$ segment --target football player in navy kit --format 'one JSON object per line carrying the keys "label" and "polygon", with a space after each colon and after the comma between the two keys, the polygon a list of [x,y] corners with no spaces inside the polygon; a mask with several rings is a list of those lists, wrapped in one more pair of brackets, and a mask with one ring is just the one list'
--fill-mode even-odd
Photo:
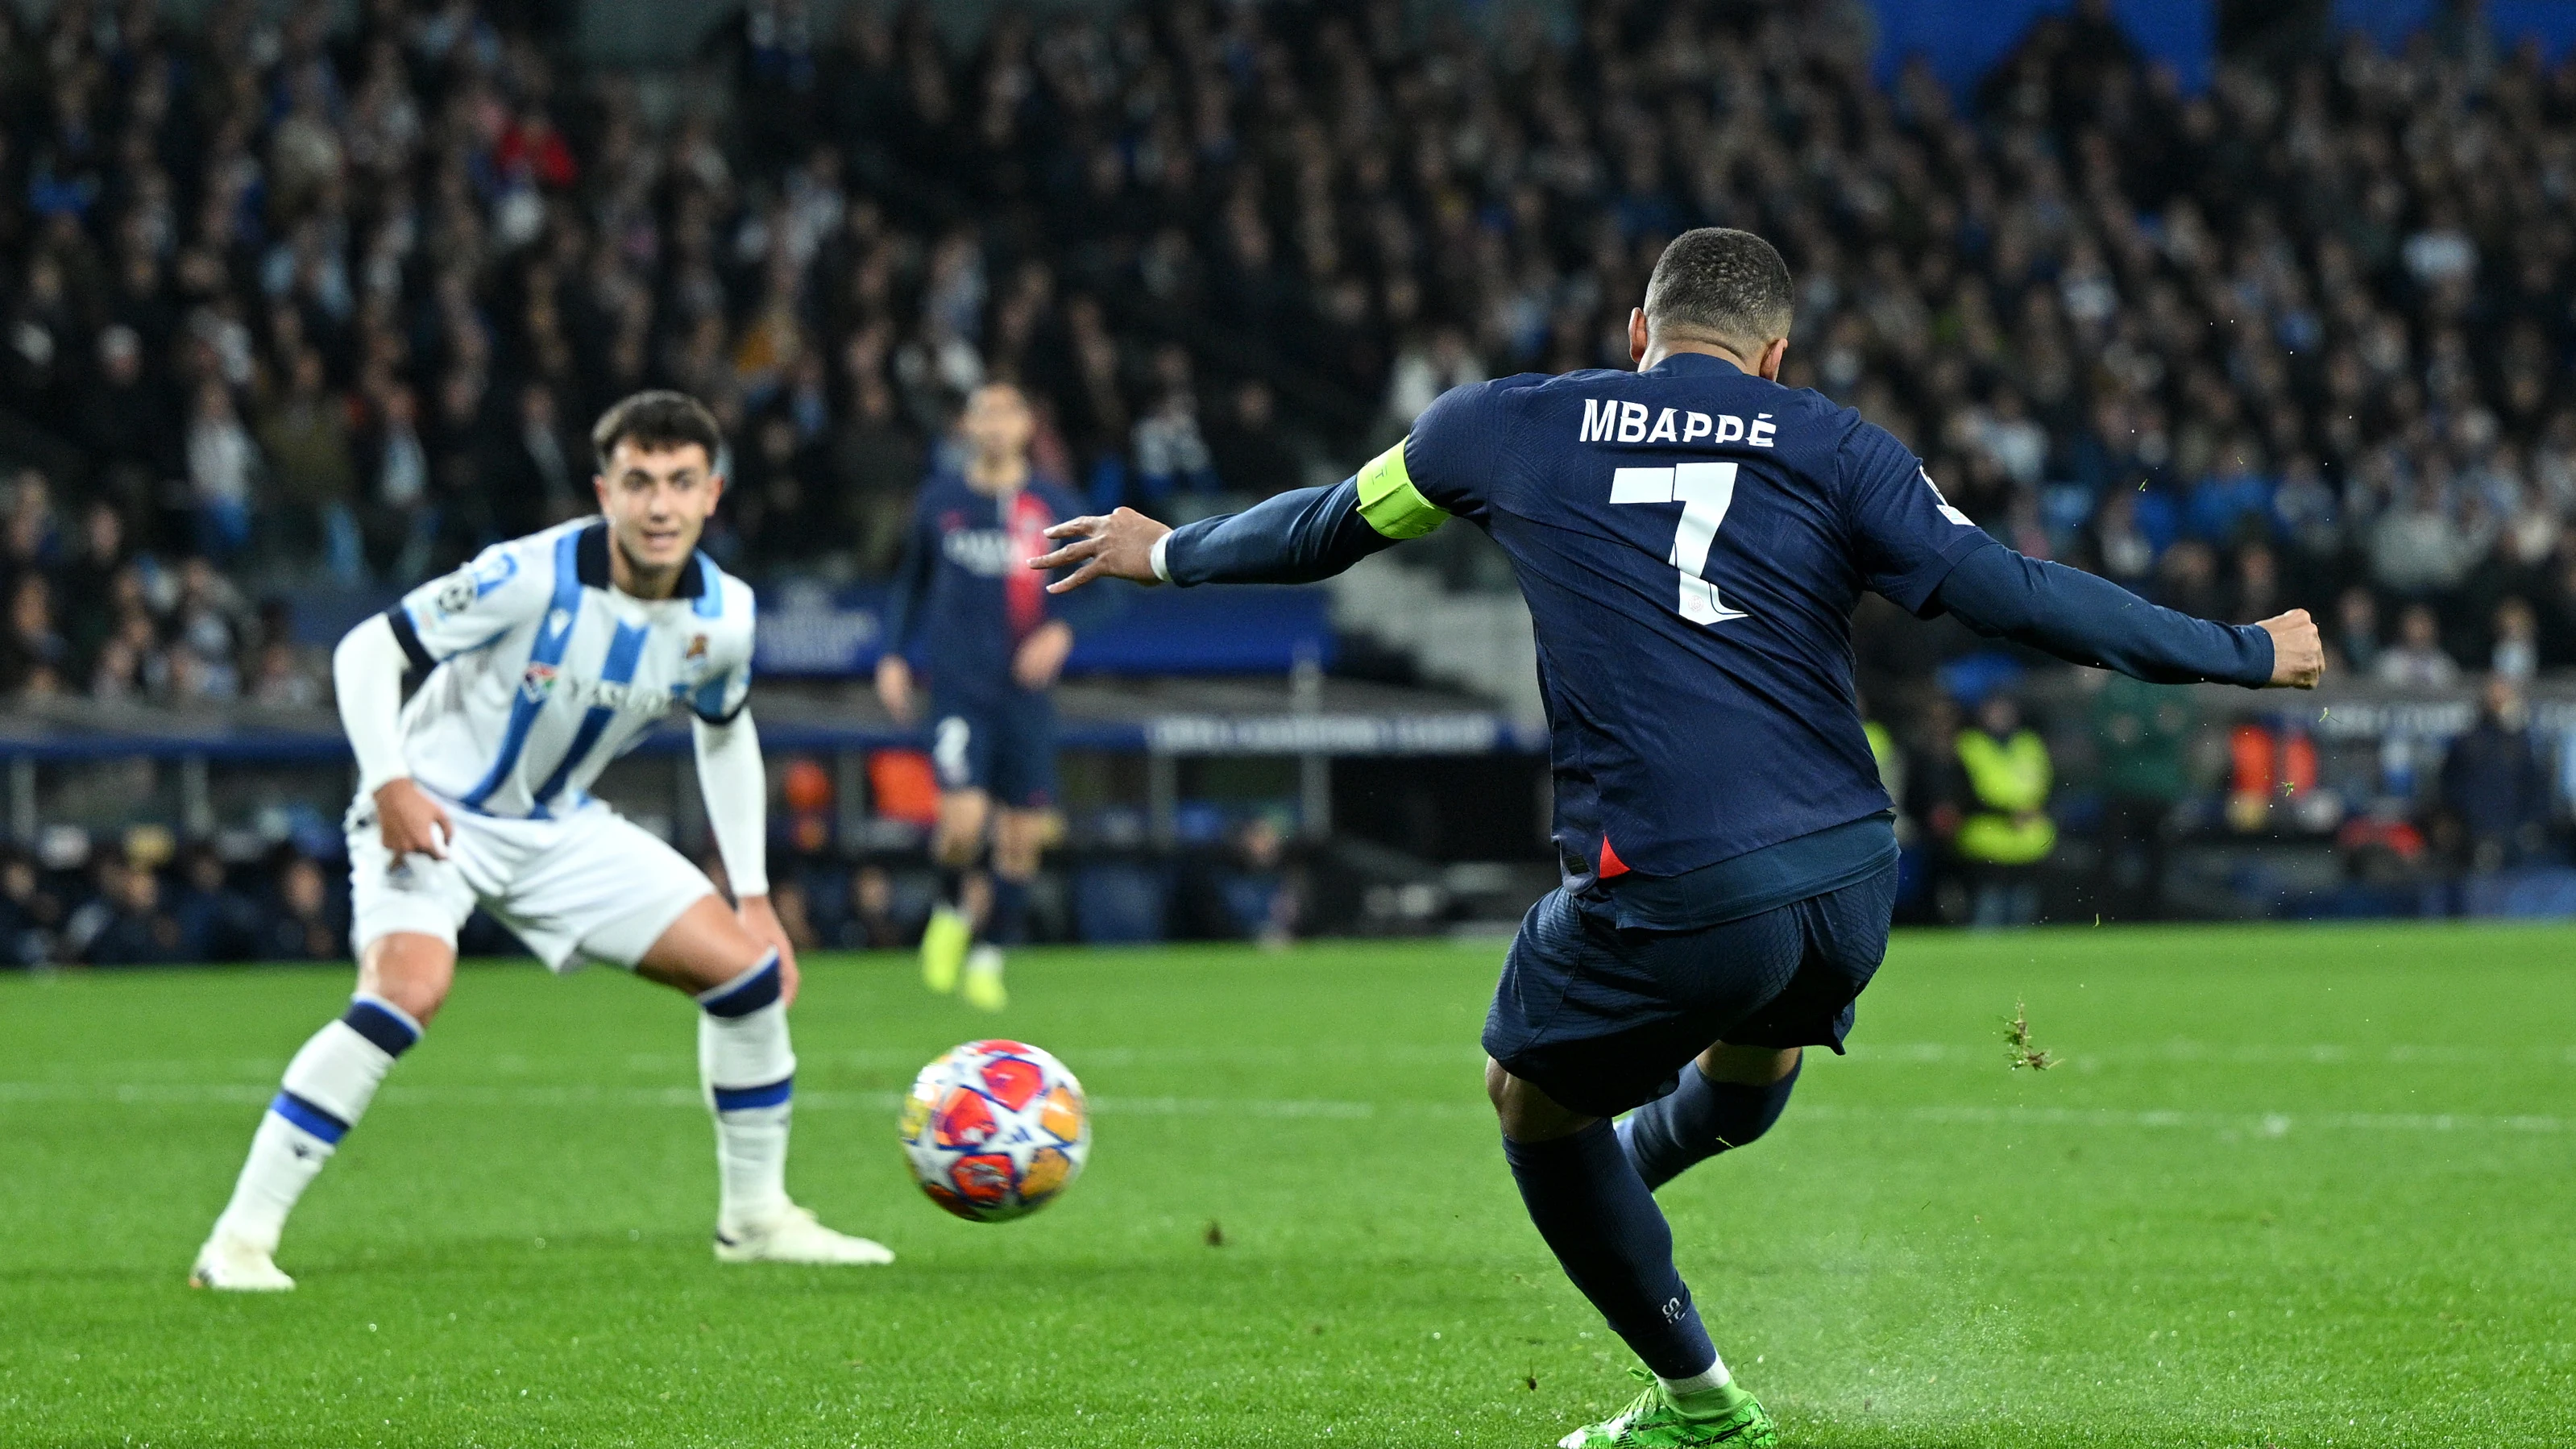
{"label": "football player in navy kit", "polygon": [[[1050,693],[1073,641],[1073,631],[1042,579],[1019,565],[1044,547],[1044,530],[1079,511],[1068,489],[1035,471],[1029,454],[1036,421],[1026,396],[1012,383],[993,383],[975,390],[959,422],[969,451],[962,468],[932,476],[922,491],[893,594],[876,682],[881,701],[900,723],[915,718],[913,671],[905,650],[919,641],[930,678],[932,757],[941,794],[931,853],[942,874],[941,898],[920,943],[924,981],[937,992],[959,989],[973,1005],[999,1011],[1006,1003],[1003,948],[1025,939],[1028,888],[1036,870],[1054,787],[1054,716]],[[990,872],[975,870],[990,837]]]}
{"label": "football player in navy kit", "polygon": [[1531,909],[1507,957],[1482,1039],[1506,1157],[1534,1222],[1574,1282],[1643,1360],[1653,1380],[1623,1412],[1567,1435],[1565,1446],[1769,1445],[1772,1421],[1722,1364],[1678,1273],[1653,1189],[1697,1162],[1754,1140],[1780,1116],[1809,1046],[1839,1050],[1887,943],[1898,859],[1891,814],[1855,704],[1849,617],[1864,588],[1927,618],[1949,612],[1975,631],[2156,682],[2313,687],[2323,667],[2318,632],[2303,610],[2242,627],[2203,621],[2152,605],[2093,575],[2021,556],[1973,525],[1893,436],[1819,394],[1778,384],[1793,308],[1789,270],[1768,242],[1739,230],[1686,232],[1661,257],[1629,329],[1634,370],[1515,376],[1451,390],[1418,419],[1410,436],[1345,481],[1174,530],[1128,509],[1051,528],[1060,545],[1030,567],[1071,570],[1056,591],[1102,576],[1181,585],[1315,580],[1457,517],[1487,531],[1509,556],[1533,620],[1550,726],[1562,885]]}

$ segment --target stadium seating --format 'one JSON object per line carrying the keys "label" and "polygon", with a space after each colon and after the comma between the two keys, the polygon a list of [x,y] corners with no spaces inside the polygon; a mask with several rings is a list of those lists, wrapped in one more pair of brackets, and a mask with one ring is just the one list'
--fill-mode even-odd
{"label": "stadium seating", "polygon": [[[1451,384],[1509,370],[1625,365],[1624,319],[1663,240],[1692,224],[1746,225],[1780,242],[1803,297],[1788,379],[1846,400],[1914,445],[1955,502],[2017,548],[2090,567],[2183,609],[2242,619],[2301,604],[2329,617],[2339,675],[2441,691],[2466,671],[2523,680],[2576,662],[2576,395],[2568,391],[2576,62],[2473,26],[2398,37],[2323,34],[2176,70],[2091,3],[2039,17],[1989,64],[1923,28],[1934,6],[1887,6],[1893,41],[1929,44],[1942,65],[1871,46],[1846,6],[1583,5],[1552,31],[1535,8],[1165,3],[1004,12],[973,34],[926,6],[845,5],[827,31],[760,0],[709,32],[680,88],[588,59],[561,5],[216,5],[185,25],[143,6],[0,13],[0,102],[15,120],[0,178],[1,693],[171,707],[324,705],[320,629],[491,542],[585,508],[588,417],[636,386],[677,385],[709,398],[729,426],[733,494],[711,545],[731,568],[849,603],[892,566],[910,493],[964,388],[985,377],[1022,379],[1045,408],[1044,457],[1093,499],[1193,512],[1339,474]],[[1967,639],[1865,611],[1861,680],[1929,782],[1949,750],[1940,679],[1990,674]],[[1279,668],[1308,649],[1320,604],[1268,605],[1100,639],[1090,662],[1119,671]],[[1422,585],[1343,590],[1341,627],[1398,637],[1426,612]],[[2354,787],[2353,805],[2450,814],[2429,768]],[[1499,583],[1467,539],[1426,551],[1439,591],[1472,601]],[[794,615],[803,659],[868,656],[848,627]]]}

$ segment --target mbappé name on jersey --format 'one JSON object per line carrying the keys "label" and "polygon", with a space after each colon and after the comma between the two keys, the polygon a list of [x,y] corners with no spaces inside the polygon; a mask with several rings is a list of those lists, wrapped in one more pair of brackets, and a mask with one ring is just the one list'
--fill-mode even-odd
{"label": "mbapp\u00e9 name on jersey", "polygon": [[[1555,839],[1574,874],[1674,876],[1874,815],[1890,808],[1856,712],[1849,617],[1865,588],[1922,613],[1952,563],[1992,540],[1942,497],[1916,458],[1890,435],[1815,391],[1787,389],[1706,354],[1679,353],[1644,371],[1515,376],[1450,391],[1423,414],[1391,462],[1424,505],[1484,527],[1508,555],[1533,619],[1555,763]],[[1385,497],[1388,484],[1362,472],[1360,495]]]}

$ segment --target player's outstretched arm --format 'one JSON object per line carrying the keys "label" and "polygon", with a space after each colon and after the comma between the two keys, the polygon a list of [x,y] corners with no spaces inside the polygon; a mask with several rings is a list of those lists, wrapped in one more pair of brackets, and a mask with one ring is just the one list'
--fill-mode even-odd
{"label": "player's outstretched arm", "polygon": [[2304,609],[2251,625],[2231,625],[2198,619],[2151,603],[2096,575],[2025,556],[1999,543],[1977,548],[1961,557],[1936,590],[1936,601],[1979,635],[2011,639],[2076,663],[2109,668],[2157,683],[2223,682],[2249,687],[2315,688],[2324,669],[2320,633]]}
{"label": "player's outstretched arm", "polygon": [[1097,578],[1116,578],[1149,585],[1165,581],[1155,562],[1173,528],[1123,505],[1108,515],[1086,515],[1052,525],[1044,535],[1060,544],[1054,551],[1026,561],[1029,568],[1041,571],[1072,570],[1067,576],[1047,584],[1048,593],[1061,594],[1077,589]]}
{"label": "player's outstretched arm", "polygon": [[333,652],[333,676],[338,712],[360,771],[360,793],[375,802],[382,842],[397,860],[414,852],[444,859],[452,824],[442,808],[414,784],[402,753],[399,722],[403,676],[411,659],[388,617],[380,614],[367,619],[346,634]]}
{"label": "player's outstretched arm", "polygon": [[783,998],[792,1005],[799,980],[795,952],[771,904],[765,858],[767,781],[756,730],[747,706],[723,721],[695,718],[692,729],[700,784],[711,830],[737,903],[737,915],[747,932],[779,953]]}
{"label": "player's outstretched arm", "polygon": [[1050,592],[1065,593],[1101,576],[1145,583],[1304,583],[1331,577],[1399,540],[1379,533],[1362,515],[1356,482],[1346,480],[1330,487],[1294,490],[1275,496],[1241,513],[1210,518],[1175,529],[1123,506],[1110,515],[1073,518],[1046,531],[1063,546],[1028,563],[1031,568],[1048,571],[1071,568],[1073,573],[1049,585]]}
{"label": "player's outstretched arm", "polygon": [[2256,626],[2270,635],[2274,648],[2274,669],[2263,687],[2315,688],[2323,677],[2324,661],[2321,632],[2306,609],[2294,609],[2259,622]]}

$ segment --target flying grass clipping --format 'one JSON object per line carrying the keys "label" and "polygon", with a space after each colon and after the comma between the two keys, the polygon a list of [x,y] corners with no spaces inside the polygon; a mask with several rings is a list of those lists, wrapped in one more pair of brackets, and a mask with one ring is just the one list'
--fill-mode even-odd
{"label": "flying grass clipping", "polygon": [[2005,1022],[2005,1037],[2012,1070],[2029,1069],[2035,1071],[2044,1071],[2059,1064],[2061,1058],[2035,1044],[2027,1020],[2026,1003],[2017,1000],[2015,1014]]}

